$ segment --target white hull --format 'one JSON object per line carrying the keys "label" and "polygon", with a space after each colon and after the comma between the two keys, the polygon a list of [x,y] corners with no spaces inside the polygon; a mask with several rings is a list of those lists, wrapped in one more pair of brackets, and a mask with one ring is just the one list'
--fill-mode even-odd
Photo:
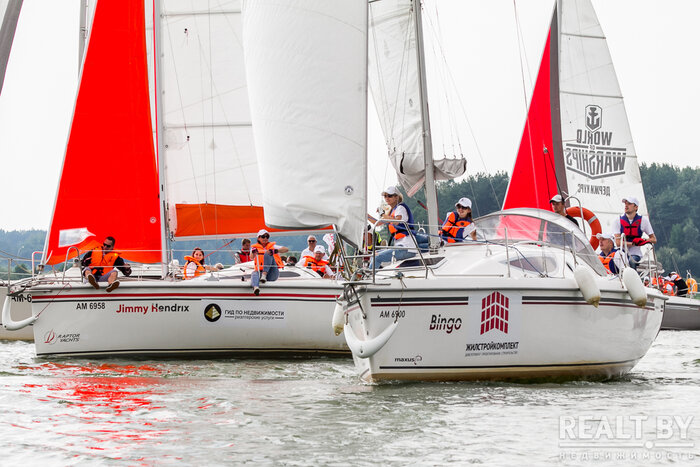
{"label": "white hull", "polygon": [[[31,294],[25,292],[14,296],[9,299],[12,301],[12,311],[11,316],[13,320],[20,321],[28,318],[32,315],[31,300]],[[10,331],[5,329],[2,325],[2,321],[0,317],[0,340],[23,340],[30,341],[34,339],[32,327],[28,326],[19,330]],[[0,306],[3,304],[7,295],[7,286],[3,284],[0,288]]]}
{"label": "white hull", "polygon": [[700,300],[683,297],[671,296],[668,300],[665,306],[664,317],[661,328],[667,330],[700,330]]}
{"label": "white hull", "polygon": [[645,309],[635,306],[624,291],[605,291],[598,309],[584,301],[574,281],[565,279],[531,279],[509,280],[501,279],[503,286],[497,290],[509,300],[508,333],[495,328],[481,334],[482,300],[494,291],[492,282],[464,278],[441,281],[439,288],[426,289],[426,281],[404,280],[407,288],[402,292],[394,287],[367,287],[363,296],[364,320],[359,306],[351,307],[349,322],[356,336],[375,337],[394,321],[392,316],[399,312],[398,327],[386,345],[373,356],[366,359],[354,357],[361,378],[367,381],[396,380],[464,380],[521,378],[529,379],[567,377],[613,377],[628,372],[647,351],[658,332],[663,314],[661,298],[651,299]]}
{"label": "white hull", "polygon": [[[375,283],[363,282],[348,284],[347,321],[345,333],[361,378],[369,382],[387,380],[471,380],[484,379],[607,378],[625,374],[644,356],[659,332],[666,298],[658,291],[643,288],[639,275],[628,269],[621,277],[608,275],[580,230],[573,231],[576,251],[542,241],[521,240],[533,236],[557,241],[555,224],[570,228],[564,217],[537,210],[511,210],[477,219],[477,231],[490,233],[489,241],[452,244],[426,258],[429,268],[417,266],[418,259],[403,261],[379,271]],[[546,221],[542,232],[528,230],[528,218]],[[395,320],[396,325],[392,335],[389,327]],[[504,226],[512,226],[507,237]]]}
{"label": "white hull", "polygon": [[188,281],[136,280],[122,280],[121,286],[110,294],[83,284],[61,284],[39,285],[32,288],[33,312],[37,318],[33,327],[37,355],[118,355],[273,354],[346,354],[348,350],[342,336],[335,336],[329,325],[335,305],[335,299],[343,289],[334,281],[319,279],[282,279],[262,286],[260,296],[253,295],[249,282],[230,276],[219,281],[208,281],[204,278]]}

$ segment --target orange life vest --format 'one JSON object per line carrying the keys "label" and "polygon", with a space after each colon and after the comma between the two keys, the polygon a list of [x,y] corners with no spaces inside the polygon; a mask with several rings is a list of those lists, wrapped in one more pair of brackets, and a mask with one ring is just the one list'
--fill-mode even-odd
{"label": "orange life vest", "polygon": [[[388,229],[395,241],[403,238],[408,236],[408,231],[404,223],[388,223]],[[390,213],[393,217],[395,211],[399,206],[403,206],[407,213],[408,219],[400,219],[407,223],[412,232],[414,228],[414,221],[412,213],[408,207],[405,203],[399,203],[391,209]]]}
{"label": "orange life vest", "polygon": [[663,288],[662,292],[667,295],[675,296],[674,284],[673,281],[664,281]]}
{"label": "orange life vest", "polygon": [[458,213],[453,211],[448,216],[441,230],[441,236],[449,243],[456,243],[458,238],[461,240],[461,229],[469,226],[472,222],[468,220],[458,218]]}
{"label": "orange life vest", "polygon": [[[275,242],[268,242],[266,246],[264,247],[258,243],[251,246],[251,251],[255,249],[258,253],[255,260],[255,266],[256,270],[261,271],[263,270],[264,262],[264,255],[266,252],[266,250],[275,250]],[[277,265],[281,270],[285,266],[278,254],[274,254],[274,258]]]}
{"label": "orange life vest", "polygon": [[314,257],[308,256],[303,257],[306,258],[305,267],[309,268],[316,272],[323,277],[325,273],[326,268],[329,262],[322,259],[317,261]]}
{"label": "orange life vest", "polygon": [[618,250],[611,250],[611,251],[607,256],[603,256],[604,253],[602,251],[599,257],[602,263],[608,272],[614,274],[616,274],[611,271],[610,267],[610,263],[613,259]]}
{"label": "orange life vest", "polygon": [[[191,279],[205,274],[206,270],[204,266],[197,261],[194,257],[190,256],[185,256],[184,258],[187,262],[184,269],[183,273],[185,279]],[[187,265],[191,262],[197,265],[193,276],[188,276],[187,269]]]}
{"label": "orange life vest", "polygon": [[[93,275],[98,276],[102,276],[106,275],[112,271],[114,263],[119,256],[118,253],[112,251],[104,255],[101,249],[96,249],[91,251],[90,268]],[[103,271],[100,273],[100,269]]]}

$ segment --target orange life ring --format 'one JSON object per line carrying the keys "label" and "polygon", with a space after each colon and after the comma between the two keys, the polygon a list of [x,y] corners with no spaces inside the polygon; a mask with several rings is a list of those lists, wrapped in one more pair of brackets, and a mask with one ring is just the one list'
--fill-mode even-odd
{"label": "orange life ring", "polygon": [[591,236],[589,241],[594,250],[598,248],[599,244],[598,234],[602,233],[601,225],[595,214],[591,211],[585,208],[581,208],[577,207],[570,207],[566,209],[567,214],[573,217],[579,218],[583,215],[583,219],[587,221],[591,229]]}

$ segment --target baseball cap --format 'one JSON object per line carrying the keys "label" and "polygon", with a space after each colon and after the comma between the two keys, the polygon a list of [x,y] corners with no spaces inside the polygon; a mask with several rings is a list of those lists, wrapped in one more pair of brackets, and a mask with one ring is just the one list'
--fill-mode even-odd
{"label": "baseball cap", "polygon": [[321,245],[317,245],[314,249],[314,253],[324,253],[325,255],[325,248]]}
{"label": "baseball cap", "polygon": [[268,234],[269,236],[269,232],[265,229],[260,229],[257,234],[257,237],[259,237],[263,235]]}
{"label": "baseball cap", "polygon": [[550,199],[550,203],[551,203],[555,202],[560,203],[564,201],[562,196],[560,194],[556,194]]}
{"label": "baseball cap", "polygon": [[633,196],[629,196],[629,197],[624,198],[623,197],[622,202],[628,202],[635,205],[639,206],[639,202],[637,198]]}
{"label": "baseball cap", "polygon": [[610,233],[600,233],[595,236],[599,239],[607,239],[615,241],[614,240],[614,234]]}
{"label": "baseball cap", "polygon": [[461,198],[460,198],[458,202],[455,205],[455,207],[459,206],[471,208],[472,206],[471,200],[469,198],[465,197]]}
{"label": "baseball cap", "polygon": [[395,195],[399,194],[399,192],[395,186],[390,186],[386,188],[386,189],[383,193],[382,191],[382,195]]}

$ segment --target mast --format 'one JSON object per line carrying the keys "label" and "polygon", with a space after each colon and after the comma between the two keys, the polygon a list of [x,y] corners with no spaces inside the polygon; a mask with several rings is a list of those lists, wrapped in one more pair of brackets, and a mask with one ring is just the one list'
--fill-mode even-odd
{"label": "mast", "polygon": [[80,5],[79,39],[78,62],[78,70],[80,71],[83,62],[85,46],[88,32],[87,29],[87,20],[88,0],[81,0]]}
{"label": "mast", "polygon": [[156,137],[157,145],[156,152],[158,164],[159,195],[161,224],[161,256],[162,278],[166,277],[171,255],[170,250],[169,239],[166,233],[169,229],[168,225],[167,210],[167,204],[165,186],[165,149],[164,136],[165,132],[162,93],[161,78],[163,70],[162,55],[161,28],[162,13],[161,0],[154,0],[153,5],[154,57],[154,69],[155,101]]}
{"label": "mast", "polygon": [[421,7],[420,0],[413,0],[416,36],[416,47],[418,67],[418,76],[420,91],[423,146],[424,152],[425,174],[425,184],[426,200],[428,215],[428,231],[430,235],[430,244],[431,248],[437,246],[438,242],[438,217],[437,212],[438,210],[434,171],[434,165],[432,149],[432,142],[429,117],[427,82],[426,77],[425,62]]}
{"label": "mast", "polygon": [[557,187],[557,191],[569,196],[569,193],[564,156],[561,117],[560,88],[560,50],[561,12],[562,4],[561,0],[557,0],[555,4],[555,8],[550,28],[550,101],[552,133],[552,148],[548,149],[553,152],[551,155],[555,169],[555,175]]}
{"label": "mast", "polygon": [[18,22],[23,0],[11,0],[6,5],[5,11],[0,13],[0,34],[0,93],[2,90],[5,76],[12,46]]}

